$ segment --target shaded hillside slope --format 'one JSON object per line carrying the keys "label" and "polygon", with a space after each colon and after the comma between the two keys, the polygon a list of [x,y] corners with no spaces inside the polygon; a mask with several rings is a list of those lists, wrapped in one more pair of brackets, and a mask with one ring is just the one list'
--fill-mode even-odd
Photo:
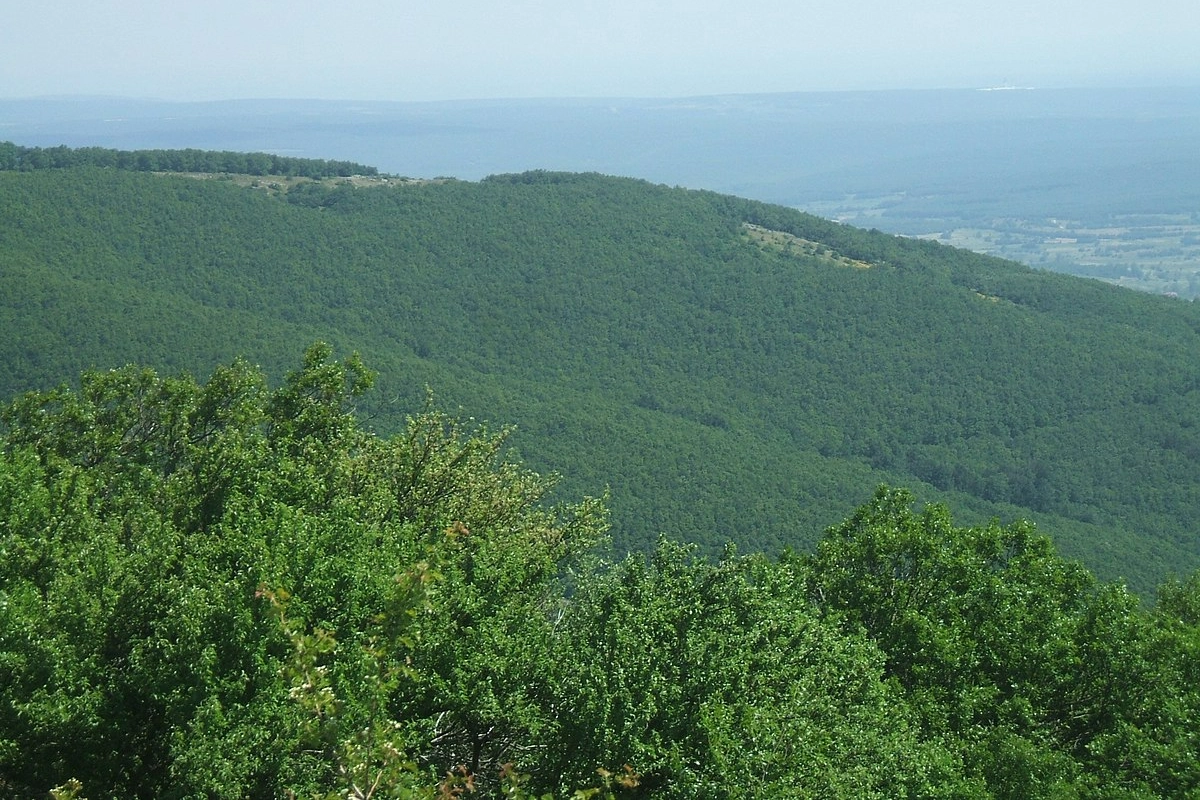
{"label": "shaded hillside slope", "polygon": [[241,353],[276,375],[313,338],[358,351],[381,375],[369,412],[379,430],[395,430],[430,386],[441,404],[520,429],[513,441],[530,467],[562,472],[567,496],[611,488],[615,544],[620,548],[646,546],[661,531],[717,549],[729,539],[746,548],[805,547],[880,482],[914,484],[927,499],[946,499],[969,521],[1027,516],[1105,577],[1123,575],[1141,589],[1200,562],[1194,524],[1200,505],[1200,313],[1193,304],[1145,296],[943,247],[840,226],[780,207],[603,176],[546,173],[369,189],[311,183],[278,198],[222,182],[88,168],[0,175],[0,390],[4,395],[70,380],[80,369],[136,362],[201,374]]}

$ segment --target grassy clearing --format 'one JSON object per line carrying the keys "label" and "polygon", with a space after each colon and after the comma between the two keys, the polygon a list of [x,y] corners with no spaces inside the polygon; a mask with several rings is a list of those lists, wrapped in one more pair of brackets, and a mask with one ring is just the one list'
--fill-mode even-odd
{"label": "grassy clearing", "polygon": [[816,258],[837,266],[848,267],[859,269],[871,269],[874,265],[868,262],[850,258],[840,254],[823,244],[782,231],[774,230],[750,223],[743,223],[747,236],[761,246],[790,254]]}

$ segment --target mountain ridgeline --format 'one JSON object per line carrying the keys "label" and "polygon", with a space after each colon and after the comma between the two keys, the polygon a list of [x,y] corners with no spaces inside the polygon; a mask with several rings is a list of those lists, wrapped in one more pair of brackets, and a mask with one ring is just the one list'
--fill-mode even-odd
{"label": "mountain ridgeline", "polygon": [[28,147],[0,141],[0,171],[27,171],[91,166],[144,172],[231,173],[260,176],[277,176],[319,178],[358,175],[377,175],[377,168],[352,162],[290,157],[260,152],[219,151],[195,149],[152,149],[132,151],[98,147],[70,148],[65,146],[45,147]]}
{"label": "mountain ridgeline", "polygon": [[923,500],[947,502],[966,523],[1026,518],[1104,578],[1123,577],[1144,594],[1167,574],[1200,567],[1195,524],[1200,507],[1200,306],[1127,291],[939,245],[847,227],[789,209],[727,196],[592,174],[528,173],[465,181],[384,182],[365,188],[334,179],[300,182],[285,192],[257,191],[234,183],[86,165],[0,173],[0,394],[6,397],[71,381],[83,371],[135,363],[203,375],[241,355],[279,376],[308,341],[325,340],[342,352],[356,351],[378,374],[377,389],[359,401],[367,424],[384,434],[397,431],[430,389],[437,405],[518,428],[510,441],[527,467],[561,474],[556,497],[608,493],[616,549],[647,549],[661,533],[717,553],[730,540],[745,550],[805,550],[881,483],[911,486]]}

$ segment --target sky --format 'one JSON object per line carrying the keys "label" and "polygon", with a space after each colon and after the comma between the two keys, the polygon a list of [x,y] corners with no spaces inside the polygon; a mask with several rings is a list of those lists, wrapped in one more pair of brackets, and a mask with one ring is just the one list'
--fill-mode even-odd
{"label": "sky", "polygon": [[0,97],[103,95],[187,101],[250,98],[294,98],[413,101],[537,97],[661,97],[764,92],[928,88],[1200,85],[1200,6],[1193,0],[639,0],[172,0],[47,0],[9,3],[0,20]]}

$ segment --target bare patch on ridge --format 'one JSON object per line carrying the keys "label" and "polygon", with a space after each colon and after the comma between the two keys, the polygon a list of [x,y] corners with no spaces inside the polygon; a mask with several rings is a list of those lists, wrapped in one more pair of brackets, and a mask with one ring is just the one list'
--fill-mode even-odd
{"label": "bare patch on ridge", "polygon": [[849,267],[859,269],[869,269],[876,265],[864,261],[850,258],[839,253],[826,245],[785,232],[771,229],[752,223],[743,223],[743,228],[750,239],[762,247],[793,255],[814,258],[836,266]]}

